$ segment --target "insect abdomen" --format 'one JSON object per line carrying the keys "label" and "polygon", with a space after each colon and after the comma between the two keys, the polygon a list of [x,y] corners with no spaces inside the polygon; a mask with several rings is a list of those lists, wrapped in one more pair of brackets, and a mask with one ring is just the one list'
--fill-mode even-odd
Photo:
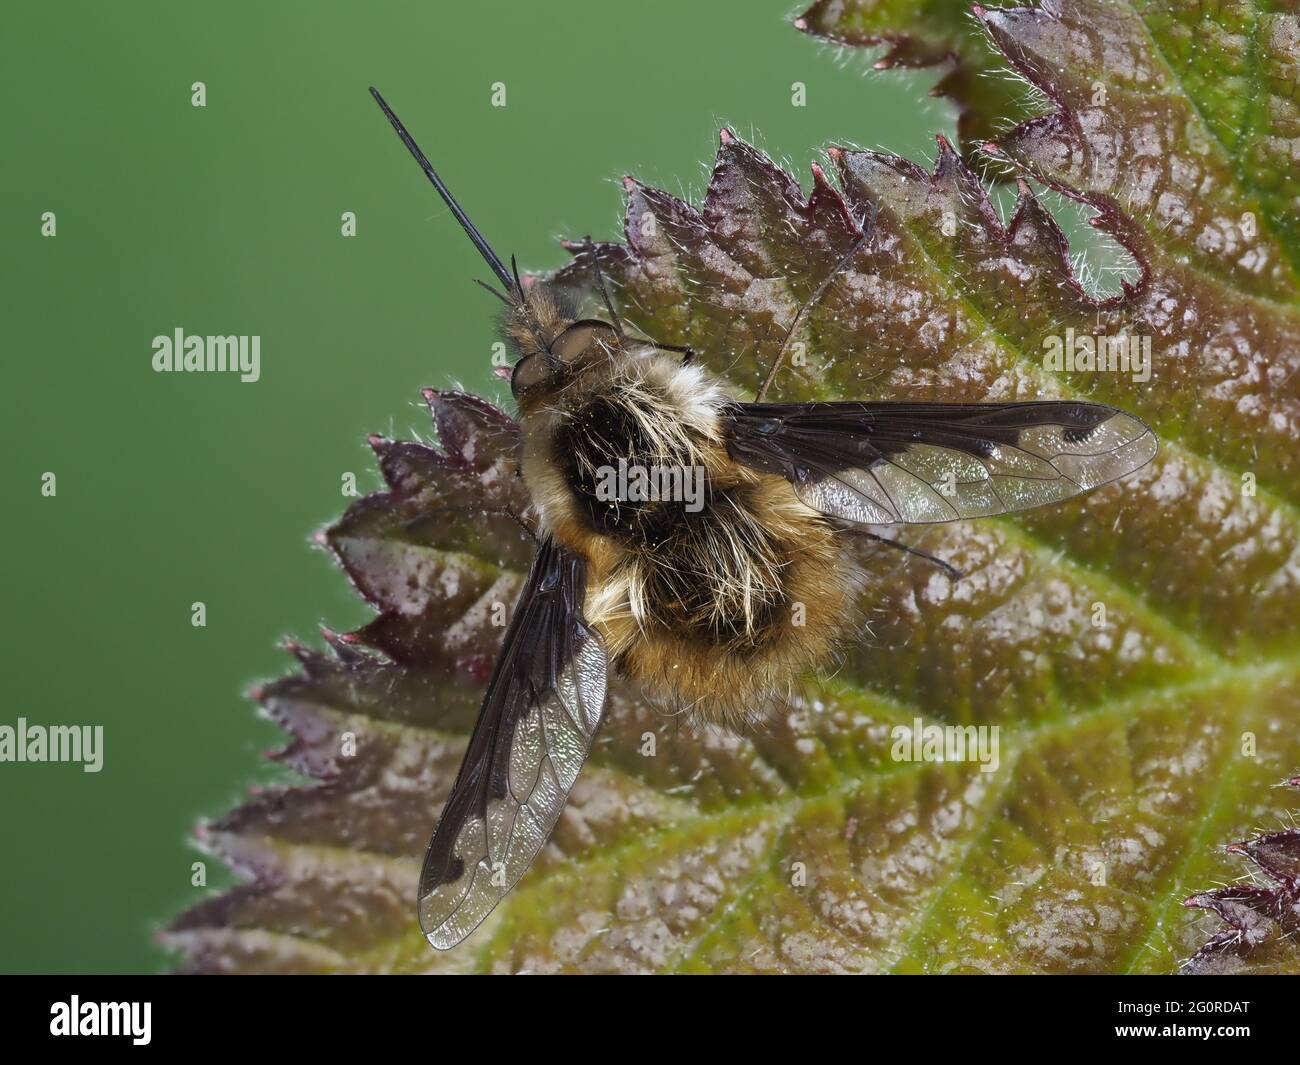
{"label": "insect abdomen", "polygon": [[850,591],[841,548],[830,525],[802,505],[783,478],[761,477],[728,485],[715,485],[712,507],[685,524],[656,551],[627,555],[629,596],[639,623],[618,648],[620,666],[647,685],[708,718],[762,716],[773,696],[785,694],[795,676],[826,658],[851,613]]}
{"label": "insect abdomen", "polygon": [[759,522],[755,510],[755,484],[711,485],[709,505],[697,513],[685,513],[674,526],[665,529],[653,549],[637,557],[636,564],[640,572],[640,590],[646,616],[663,627],[742,656],[762,649],[775,637],[789,604],[784,571],[789,568],[788,546],[778,542]]}

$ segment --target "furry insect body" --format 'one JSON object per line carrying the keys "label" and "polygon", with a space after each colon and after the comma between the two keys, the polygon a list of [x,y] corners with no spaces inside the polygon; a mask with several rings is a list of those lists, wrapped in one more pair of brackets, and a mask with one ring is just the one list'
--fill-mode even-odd
{"label": "furry insect body", "polygon": [[[606,296],[611,321],[580,318],[543,284],[527,288],[484,238],[379,92],[370,90],[378,105],[503,287],[506,312],[502,330],[520,356],[509,377],[520,411],[523,474],[541,517],[542,532],[585,562],[584,619],[600,636],[609,660],[652,692],[708,718],[758,716],[795,675],[826,657],[849,611],[843,554],[830,521],[801,501],[786,477],[745,468],[730,458],[719,414],[730,400],[705,372],[628,338]],[[597,472],[621,459],[642,469],[701,471],[704,506],[692,514],[677,500],[601,499],[594,490]]]}
{"label": "furry insect body", "polygon": [[[586,618],[601,633],[615,665],[652,694],[705,720],[759,717],[800,672],[826,658],[851,611],[846,559],[832,523],[800,501],[785,477],[748,470],[728,455],[720,414],[730,398],[706,372],[593,325],[584,335],[590,341],[543,382],[519,391],[522,438],[521,469],[540,514],[543,530],[589,562]],[[700,494],[697,510],[679,493],[651,499],[611,498],[599,489],[617,465],[640,471],[662,471],[697,482]]]}
{"label": "furry insect body", "polygon": [[[579,318],[544,283],[526,287],[478,231],[378,92],[375,100],[504,288],[505,331],[520,357],[508,374],[520,415],[520,467],[538,514],[537,546],[461,764],[426,854],[417,891],[420,924],[432,946],[447,950],[469,935],[524,875],[558,821],[603,717],[611,667],[706,720],[756,718],[803,671],[822,662],[853,624],[852,573],[842,546],[844,529],[886,525],[921,525],[1004,514],[1061,501],[1132,473],[1154,457],[1157,441],[1147,425],[1122,411],[1082,400],[974,404],[848,401],[800,404],[764,402],[798,323],[870,237],[871,222],[797,315],[753,403],[735,402],[684,350],[628,337],[592,259],[609,320]],[[607,491],[612,468],[666,472],[647,492]]]}

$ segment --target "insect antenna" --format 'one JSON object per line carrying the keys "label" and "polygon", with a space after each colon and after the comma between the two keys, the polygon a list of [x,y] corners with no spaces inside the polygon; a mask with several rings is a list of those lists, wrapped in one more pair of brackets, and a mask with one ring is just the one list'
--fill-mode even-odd
{"label": "insect antenna", "polygon": [[485,282],[475,278],[475,282],[486,291],[504,303],[509,307],[515,307],[515,302],[499,290]]}
{"label": "insect antenna", "polygon": [[422,169],[496,276],[506,288],[517,297],[522,297],[523,289],[519,284],[517,270],[513,278],[501,259],[471,220],[434,169],[420,148],[378,91],[372,86],[369,91],[398,134],[400,138]]}

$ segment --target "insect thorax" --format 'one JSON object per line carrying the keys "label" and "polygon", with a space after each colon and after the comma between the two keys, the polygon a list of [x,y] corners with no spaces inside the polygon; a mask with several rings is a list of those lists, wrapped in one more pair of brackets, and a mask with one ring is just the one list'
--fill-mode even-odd
{"label": "insect thorax", "polygon": [[731,463],[711,423],[701,418],[698,374],[685,379],[665,372],[616,374],[585,393],[555,425],[550,454],[565,486],[574,516],[590,534],[614,542],[638,612],[648,624],[658,623],[699,641],[740,650],[760,645],[774,620],[788,612],[788,596],[782,577],[787,547],[762,521],[762,481]]}

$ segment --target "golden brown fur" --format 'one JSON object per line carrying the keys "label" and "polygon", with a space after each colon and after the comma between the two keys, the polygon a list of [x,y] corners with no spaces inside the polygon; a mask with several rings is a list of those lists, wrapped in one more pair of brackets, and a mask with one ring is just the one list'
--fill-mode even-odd
{"label": "golden brown fur", "polygon": [[[717,410],[728,397],[704,371],[609,333],[587,346],[553,380],[519,395],[523,441],[521,467],[546,532],[588,560],[586,617],[601,634],[614,663],[652,693],[708,720],[758,718],[799,674],[828,657],[852,610],[846,562],[831,524],[800,501],[784,477],[752,471],[733,462],[726,451]],[[619,455],[647,466],[703,468],[711,499],[700,514],[663,517],[651,507],[644,510],[656,524],[653,537],[629,527],[603,528],[580,485],[588,482],[595,464],[613,462]],[[568,321],[548,295],[534,289],[527,312],[516,311],[506,328],[526,355],[552,342]]]}
{"label": "golden brown fur", "polygon": [[572,316],[545,286],[534,285],[529,292],[525,303],[511,308],[503,323],[503,329],[517,349],[520,357],[536,353],[551,342],[572,321]]}

